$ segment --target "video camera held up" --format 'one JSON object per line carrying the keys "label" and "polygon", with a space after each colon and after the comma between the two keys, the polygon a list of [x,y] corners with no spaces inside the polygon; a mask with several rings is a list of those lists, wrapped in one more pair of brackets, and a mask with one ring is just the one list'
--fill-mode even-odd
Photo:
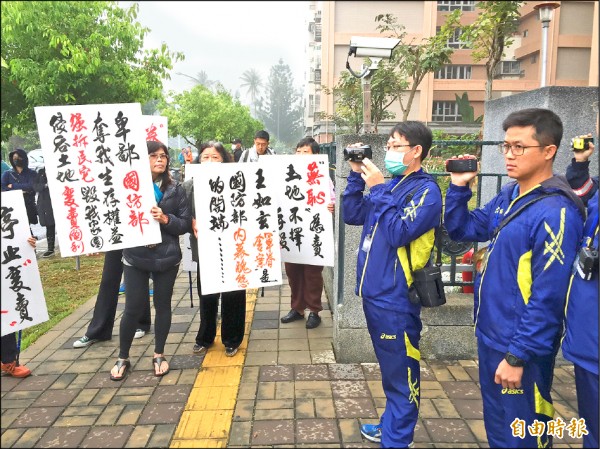
{"label": "video camera held up", "polygon": [[594,144],[594,139],[591,137],[576,137],[571,140],[571,144],[572,148],[573,151],[580,152],[585,151],[589,149],[589,145],[590,143]]}
{"label": "video camera held up", "polygon": [[449,159],[445,161],[446,171],[449,172],[456,172],[460,173],[467,172],[476,172],[478,169],[477,163],[477,159],[473,158],[466,158],[454,157]]}
{"label": "video camera held up", "polygon": [[362,162],[364,158],[372,159],[372,150],[370,145],[365,145],[358,147],[348,147],[343,150],[344,160],[354,162]]}

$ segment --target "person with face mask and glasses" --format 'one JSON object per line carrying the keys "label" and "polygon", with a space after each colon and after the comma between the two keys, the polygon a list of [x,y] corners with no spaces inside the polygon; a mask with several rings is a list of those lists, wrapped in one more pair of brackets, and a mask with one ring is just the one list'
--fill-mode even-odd
{"label": "person with face mask and glasses", "polygon": [[[351,167],[346,188],[342,196],[343,218],[347,225],[359,225],[363,227],[358,249],[356,294],[362,298],[366,321],[381,371],[383,388],[386,398],[386,407],[379,424],[362,424],[360,433],[368,440],[381,443],[381,447],[408,447],[412,443],[415,426],[417,422],[420,397],[419,339],[422,326],[420,316],[421,305],[409,301],[409,288],[412,284],[412,271],[423,268],[429,261],[435,238],[435,228],[439,226],[442,209],[441,192],[433,177],[423,171],[421,164],[431,148],[432,132],[420,121],[406,121],[396,125],[390,133],[385,153],[385,167],[393,176],[386,181],[382,172],[366,157],[361,163],[349,161]],[[369,194],[364,193],[365,185],[370,188]],[[410,247],[410,264],[408,253]]]}

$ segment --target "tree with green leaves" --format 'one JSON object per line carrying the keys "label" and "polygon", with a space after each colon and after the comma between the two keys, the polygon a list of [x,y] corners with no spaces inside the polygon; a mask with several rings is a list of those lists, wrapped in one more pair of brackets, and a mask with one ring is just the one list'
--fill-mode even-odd
{"label": "tree with green leaves", "polygon": [[319,113],[318,118],[332,120],[339,130],[349,129],[358,134],[360,131],[363,119],[362,96],[361,83],[359,79],[351,75],[349,71],[342,72],[337,84],[332,89],[325,85],[321,86],[323,92],[327,95],[333,95],[335,110],[333,114]]}
{"label": "tree with green leaves", "polygon": [[504,50],[514,42],[513,36],[518,29],[520,14],[519,9],[526,2],[520,1],[481,1],[476,5],[480,12],[476,20],[471,24],[464,27],[461,36],[461,41],[465,42],[469,48],[473,49],[472,56],[475,63],[485,59],[487,78],[485,92],[485,100],[492,99],[492,88],[495,71],[504,54]]}
{"label": "tree with green leaves", "polygon": [[266,87],[266,98],[258,104],[257,112],[259,117],[265,124],[268,131],[276,136],[278,140],[288,145],[295,145],[301,137],[303,133],[302,121],[303,117],[303,112],[300,100],[300,94],[293,88],[293,77],[289,66],[280,59],[278,63],[271,67],[270,73]]}
{"label": "tree with green leaves", "polygon": [[246,93],[250,95],[251,103],[251,110],[255,115],[256,111],[256,103],[260,90],[263,86],[261,77],[259,73],[254,69],[250,69],[243,72],[240,78],[243,82],[240,87],[246,88]]}
{"label": "tree with green leaves", "polygon": [[[447,16],[445,22],[435,36],[424,38],[418,42],[415,37],[409,42],[405,42],[406,36],[403,25],[398,22],[398,18],[391,14],[381,14],[376,16],[375,20],[378,24],[376,28],[382,33],[400,39],[399,45],[395,48],[389,61],[380,63],[381,67],[377,70],[382,72],[393,70],[402,81],[396,84],[397,96],[403,115],[402,121],[407,121],[418,86],[428,73],[435,72],[450,62],[454,49],[447,46],[447,41],[460,25],[459,21],[461,10],[455,10]],[[389,78],[393,83],[395,78]],[[405,101],[404,95],[408,95]]]}
{"label": "tree with green leaves", "polygon": [[168,78],[173,61],[183,60],[183,53],[172,53],[165,44],[153,49],[144,49],[144,39],[149,30],[136,21],[139,6],[135,3],[125,10],[113,1],[60,2],[24,1],[1,2],[1,56],[8,67],[1,67],[1,140],[6,141],[16,131],[22,134],[36,128],[34,106],[55,105],[145,102],[162,98],[162,81]]}
{"label": "tree with green leaves", "polygon": [[202,142],[213,140],[229,143],[234,138],[239,138],[246,142],[252,142],[255,131],[264,128],[263,123],[251,117],[248,107],[243,105],[237,100],[232,97],[230,93],[223,89],[213,92],[203,85],[198,84],[189,91],[174,95],[170,105],[163,104],[160,113],[168,118],[170,135],[181,135],[188,144],[198,148]]}

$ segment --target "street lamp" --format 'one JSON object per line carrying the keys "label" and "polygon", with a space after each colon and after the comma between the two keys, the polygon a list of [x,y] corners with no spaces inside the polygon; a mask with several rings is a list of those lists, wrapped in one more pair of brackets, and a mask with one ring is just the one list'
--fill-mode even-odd
{"label": "street lamp", "polygon": [[547,59],[548,33],[549,25],[553,17],[553,11],[561,5],[559,3],[551,2],[546,2],[534,6],[534,9],[538,11],[540,20],[542,24],[542,55],[541,80],[540,87],[545,87],[546,83]]}

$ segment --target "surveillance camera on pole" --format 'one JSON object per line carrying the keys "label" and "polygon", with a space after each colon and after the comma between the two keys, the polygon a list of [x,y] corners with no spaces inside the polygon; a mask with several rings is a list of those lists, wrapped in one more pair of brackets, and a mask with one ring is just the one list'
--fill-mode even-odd
{"label": "surveillance camera on pole", "polygon": [[[371,133],[371,97],[370,78],[373,72],[378,68],[379,62],[383,59],[390,59],[394,48],[400,43],[400,39],[392,38],[351,36],[348,55],[346,63],[346,67],[351,74],[355,77],[361,79],[363,95],[363,133]],[[358,76],[351,68],[349,62],[349,58],[352,54],[356,57],[367,57],[371,59],[371,65],[367,66],[363,65],[363,72]]]}

